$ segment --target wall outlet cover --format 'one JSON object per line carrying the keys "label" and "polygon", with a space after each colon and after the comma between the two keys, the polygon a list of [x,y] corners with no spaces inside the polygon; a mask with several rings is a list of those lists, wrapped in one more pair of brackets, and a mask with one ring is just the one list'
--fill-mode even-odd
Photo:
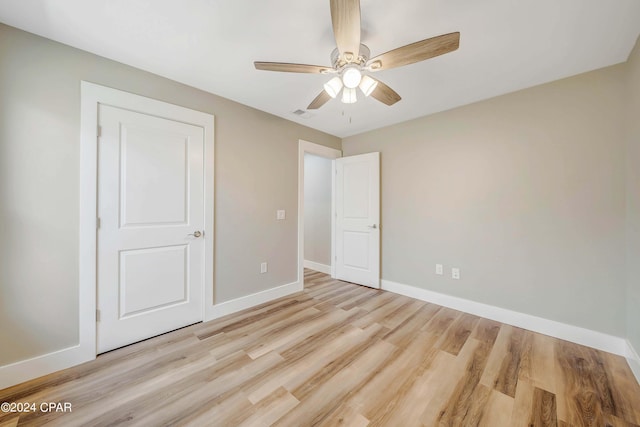
{"label": "wall outlet cover", "polygon": [[277,210],[277,216],[276,214],[277,220],[285,220],[286,218],[286,211],[284,210]]}

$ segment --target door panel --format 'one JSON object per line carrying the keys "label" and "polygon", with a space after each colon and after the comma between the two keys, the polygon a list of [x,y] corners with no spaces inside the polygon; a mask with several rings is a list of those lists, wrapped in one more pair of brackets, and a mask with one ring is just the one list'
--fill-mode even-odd
{"label": "door panel", "polygon": [[[129,250],[120,252],[120,269],[119,274],[120,296],[119,319],[121,319],[171,305],[186,302],[188,295],[188,279],[187,275],[189,260],[188,249],[187,245]],[[158,283],[165,283],[162,287],[157,286]]]}
{"label": "door panel", "polygon": [[357,162],[343,162],[344,179],[343,177],[345,199],[344,197],[344,210],[343,214],[345,219],[369,219],[370,197],[370,178],[369,171],[370,165],[365,161],[359,161]]}
{"label": "door panel", "polygon": [[185,224],[188,220],[188,196],[187,192],[188,164],[186,160],[189,140],[182,134],[164,134],[153,128],[144,128],[124,123],[122,127],[121,152],[121,211],[122,225]]}
{"label": "door panel", "polygon": [[369,259],[369,244],[370,246],[369,232],[344,231],[343,235],[344,255],[344,266],[368,270],[370,268]]}
{"label": "door panel", "polygon": [[379,153],[370,153],[362,155],[345,157],[336,160],[336,278],[376,288],[380,288],[380,267],[379,180]]}
{"label": "door panel", "polygon": [[204,253],[204,235],[197,237],[195,231],[202,232],[204,227],[204,133],[202,128],[172,120],[109,106],[100,105],[99,110],[99,122],[102,130],[99,145],[98,210],[101,224],[98,233],[98,307],[100,311],[98,326],[98,352],[103,352],[200,321],[203,317]]}

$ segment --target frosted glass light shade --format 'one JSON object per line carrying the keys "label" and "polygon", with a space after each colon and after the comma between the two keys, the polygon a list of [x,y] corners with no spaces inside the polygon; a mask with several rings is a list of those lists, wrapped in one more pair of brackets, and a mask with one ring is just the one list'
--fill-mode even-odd
{"label": "frosted glass light shade", "polygon": [[375,89],[377,86],[378,82],[372,78],[366,75],[364,75],[361,80],[359,86],[365,96],[369,96]]}
{"label": "frosted glass light shade", "polygon": [[343,91],[341,102],[348,104],[355,103],[357,100],[356,89],[354,88],[349,88],[345,87]]}
{"label": "frosted glass light shade", "polygon": [[342,77],[343,83],[346,88],[353,88],[357,87],[361,80],[362,76],[361,72],[356,68],[348,68],[344,73]]}
{"label": "frosted glass light shade", "polygon": [[333,98],[335,98],[343,87],[343,83],[339,77],[334,77],[328,82],[324,84],[324,90]]}

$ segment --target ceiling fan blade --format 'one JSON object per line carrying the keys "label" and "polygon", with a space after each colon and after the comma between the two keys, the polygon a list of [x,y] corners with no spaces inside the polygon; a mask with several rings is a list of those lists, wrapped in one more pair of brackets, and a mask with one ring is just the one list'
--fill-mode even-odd
{"label": "ceiling fan blade", "polygon": [[330,95],[324,90],[308,105],[307,109],[318,109],[331,99],[332,99]]}
{"label": "ceiling fan blade", "polygon": [[401,100],[401,96],[388,86],[382,82],[376,79],[373,79],[377,81],[377,85],[373,92],[372,92],[370,96],[383,103],[390,106]]}
{"label": "ceiling fan blade", "polygon": [[338,50],[342,58],[347,62],[355,61],[358,57],[360,48],[361,28],[360,5],[360,0],[330,0],[330,6],[334,35]]}
{"label": "ceiling fan blade", "polygon": [[455,32],[416,42],[390,51],[377,56],[373,58],[369,61],[369,65],[373,71],[384,70],[411,64],[451,52],[457,50],[459,46],[460,32]]}
{"label": "ceiling fan blade", "polygon": [[257,61],[253,63],[257,70],[275,71],[282,72],[305,73],[325,73],[333,69],[331,67],[327,67],[311,65],[301,64],[284,63],[274,62],[261,62]]}

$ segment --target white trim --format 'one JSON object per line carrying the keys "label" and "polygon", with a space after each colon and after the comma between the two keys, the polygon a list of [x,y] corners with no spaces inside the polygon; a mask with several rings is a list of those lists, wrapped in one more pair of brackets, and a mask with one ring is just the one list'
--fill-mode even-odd
{"label": "white trim", "polygon": [[[0,390],[45,375],[75,366],[95,358],[95,349],[93,355],[89,354],[81,346],[77,345],[40,356],[0,367]],[[303,287],[298,281],[242,297],[211,306],[205,314],[205,322],[280,298],[303,291]]]}
{"label": "white trim", "polygon": [[86,352],[78,345],[71,347],[56,351],[29,359],[20,361],[0,367],[0,390],[23,382],[80,364],[95,357],[87,358]]}
{"label": "white trim", "polygon": [[331,250],[330,261],[331,261],[329,274],[332,278],[336,278],[336,219],[337,215],[336,206],[336,160],[334,159],[330,162],[332,163],[331,174],[331,213],[332,217],[331,224]]}
{"label": "white trim", "polygon": [[129,93],[82,81],[80,107],[80,160],[79,265],[79,330],[78,345],[8,365],[0,367],[0,388],[5,387],[95,359],[96,353],[96,278],[97,242],[96,238],[98,158],[97,146],[98,104],[119,106],[134,111],[146,111],[151,109],[158,117],[167,117],[203,128],[205,140],[205,171],[204,175],[205,207],[205,281],[203,318],[212,309],[214,300],[213,265],[214,251],[214,116],[210,114]]}
{"label": "white trim", "polygon": [[640,383],[640,356],[629,340],[626,340],[627,348],[627,356],[626,354],[627,361],[638,383]]}
{"label": "white trim", "polygon": [[215,245],[215,156],[215,116],[208,114],[202,118],[207,120],[204,129],[204,135],[205,143],[203,160],[205,164],[204,177],[204,191],[205,195],[204,202],[204,236],[205,252],[204,297],[204,311],[203,315],[206,320],[207,312],[215,303],[215,281],[214,277]]}
{"label": "white trim", "polygon": [[[299,140],[298,159],[298,258],[297,262],[298,266],[298,282],[304,284],[304,154],[308,153],[330,159],[334,160],[342,156],[342,151],[303,140]],[[331,276],[334,277],[335,242],[334,221],[335,216],[334,183],[334,166],[332,166],[332,207],[331,264]]]}
{"label": "white trim", "polygon": [[277,299],[286,296],[303,291],[303,286],[299,281],[283,285],[263,291],[252,294],[214,305],[206,314],[205,322],[218,318]]}
{"label": "white trim", "polygon": [[332,270],[332,266],[311,261],[307,260],[304,260],[304,268],[305,268],[331,275]]}
{"label": "white trim", "polygon": [[632,359],[638,361],[640,364],[640,356],[629,340],[626,340],[627,348],[627,352],[626,356],[628,359]]}
{"label": "white trim", "polygon": [[529,330],[612,353],[627,357],[629,346],[624,338],[619,337],[543,318],[465,299],[382,279],[382,289],[432,303]]}

